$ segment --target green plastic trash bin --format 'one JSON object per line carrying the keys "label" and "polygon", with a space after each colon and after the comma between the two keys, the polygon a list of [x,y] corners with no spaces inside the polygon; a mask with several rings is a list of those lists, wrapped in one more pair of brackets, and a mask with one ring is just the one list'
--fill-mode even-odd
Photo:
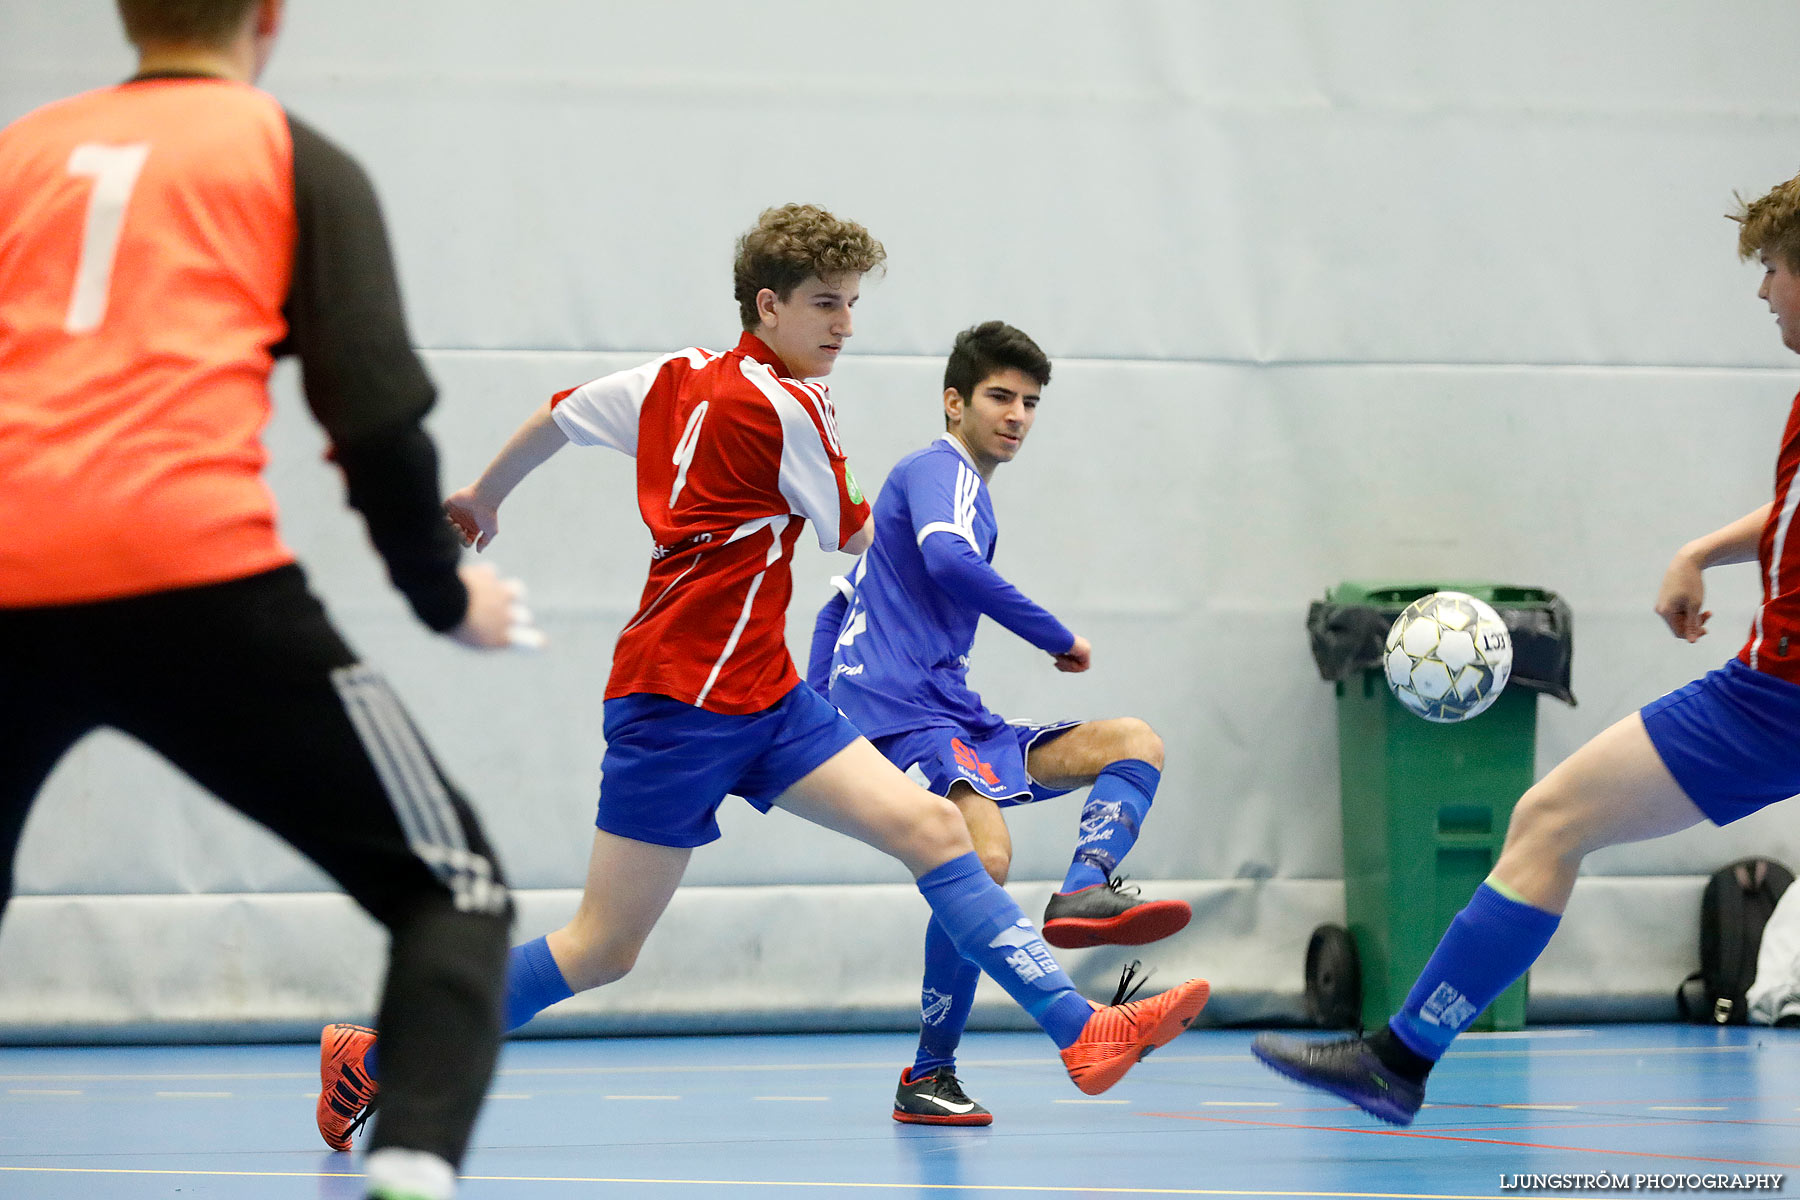
{"label": "green plastic trash bin", "polygon": [[[1339,627],[1354,626],[1360,651],[1340,661],[1336,685],[1347,922],[1360,959],[1362,1024],[1377,1029],[1398,1009],[1447,927],[1492,869],[1502,847],[1513,804],[1534,781],[1537,691],[1548,691],[1574,703],[1568,691],[1569,623],[1567,604],[1544,589],[1482,583],[1345,583],[1333,589],[1308,619],[1323,674],[1327,656],[1320,653],[1321,608]],[[1486,711],[1459,724],[1433,724],[1410,713],[1391,695],[1380,668],[1381,642],[1393,620],[1411,600],[1438,590],[1462,591],[1489,602],[1509,625],[1515,640],[1515,674],[1498,700]],[[1528,981],[1522,977],[1476,1020],[1473,1029],[1514,1030],[1524,1026]]]}

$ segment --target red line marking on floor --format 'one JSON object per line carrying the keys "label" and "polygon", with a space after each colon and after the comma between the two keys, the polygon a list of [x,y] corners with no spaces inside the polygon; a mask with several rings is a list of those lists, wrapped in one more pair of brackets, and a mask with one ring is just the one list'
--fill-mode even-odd
{"label": "red line marking on floor", "polygon": [[1484,1125],[1456,1127],[1458,1132],[1465,1133],[1496,1132],[1508,1131],[1523,1132],[1538,1130],[1552,1132],[1575,1128],[1667,1128],[1670,1123],[1665,1121],[1643,1120],[1639,1121],[1600,1122],[1571,1122],[1564,1124],[1545,1123],[1541,1124],[1495,1125],[1490,1126]]}

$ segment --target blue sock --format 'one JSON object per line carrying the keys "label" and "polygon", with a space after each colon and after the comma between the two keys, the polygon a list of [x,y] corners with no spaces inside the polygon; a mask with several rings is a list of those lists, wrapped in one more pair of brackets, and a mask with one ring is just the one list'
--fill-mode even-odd
{"label": "blue sock", "polygon": [[938,866],[918,879],[917,885],[959,952],[1000,984],[1062,1049],[1074,1044],[1093,1011],[1045,945],[1033,925],[1007,893],[992,880],[973,851]]}
{"label": "blue sock", "polygon": [[927,928],[925,942],[925,963],[921,1001],[921,1029],[919,1045],[912,1071],[912,1078],[918,1078],[940,1067],[954,1067],[955,1055],[971,1009],[981,969],[962,957],[940,922],[934,916]]}
{"label": "blue sock", "polygon": [[1388,1022],[1395,1036],[1413,1052],[1435,1062],[1487,1006],[1528,969],[1545,948],[1560,922],[1560,915],[1531,906],[1489,880],[1477,889],[1468,906],[1456,916],[1411,990],[1402,1009]]}
{"label": "blue sock", "polygon": [[[543,1009],[573,995],[547,946],[547,938],[541,938],[513,947],[509,954],[505,1003],[505,1031],[510,1032],[525,1024]],[[371,1079],[378,1079],[377,1066],[378,1041],[366,1051],[363,1064]]]}
{"label": "blue sock", "polygon": [[547,938],[541,938],[513,947],[509,954],[505,1003],[505,1029],[509,1032],[523,1025],[545,1008],[570,997],[573,993],[560,971],[547,945]]}
{"label": "blue sock", "polygon": [[1140,759],[1125,759],[1105,766],[1091,789],[1080,818],[1080,835],[1075,855],[1061,890],[1066,893],[1106,883],[1135,843],[1139,831],[1148,812],[1161,777],[1161,770]]}

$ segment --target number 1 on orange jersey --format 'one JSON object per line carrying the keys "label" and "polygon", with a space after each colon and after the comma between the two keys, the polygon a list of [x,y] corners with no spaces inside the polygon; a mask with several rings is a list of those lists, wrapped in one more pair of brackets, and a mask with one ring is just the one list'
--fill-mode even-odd
{"label": "number 1 on orange jersey", "polygon": [[114,145],[82,143],[71,152],[67,170],[73,176],[94,178],[84,224],[82,247],[64,328],[70,334],[90,332],[101,324],[106,312],[109,289],[127,204],[150,151],[149,143]]}

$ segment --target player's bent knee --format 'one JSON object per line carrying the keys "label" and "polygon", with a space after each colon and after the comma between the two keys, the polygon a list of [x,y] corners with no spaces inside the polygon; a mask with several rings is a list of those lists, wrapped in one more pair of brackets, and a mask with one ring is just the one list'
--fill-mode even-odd
{"label": "player's bent knee", "polygon": [[1582,853],[1581,821],[1574,799],[1547,781],[1542,781],[1528,790],[1516,805],[1509,824],[1503,854],[1523,855],[1535,858],[1578,859]]}
{"label": "player's bent knee", "polygon": [[912,863],[940,863],[975,850],[962,812],[951,801],[921,791],[921,808],[908,830],[901,856]]}
{"label": "player's bent knee", "polygon": [[1138,718],[1125,718],[1123,736],[1126,752],[1125,757],[1144,761],[1160,771],[1164,764],[1164,744],[1162,739],[1148,723]]}

